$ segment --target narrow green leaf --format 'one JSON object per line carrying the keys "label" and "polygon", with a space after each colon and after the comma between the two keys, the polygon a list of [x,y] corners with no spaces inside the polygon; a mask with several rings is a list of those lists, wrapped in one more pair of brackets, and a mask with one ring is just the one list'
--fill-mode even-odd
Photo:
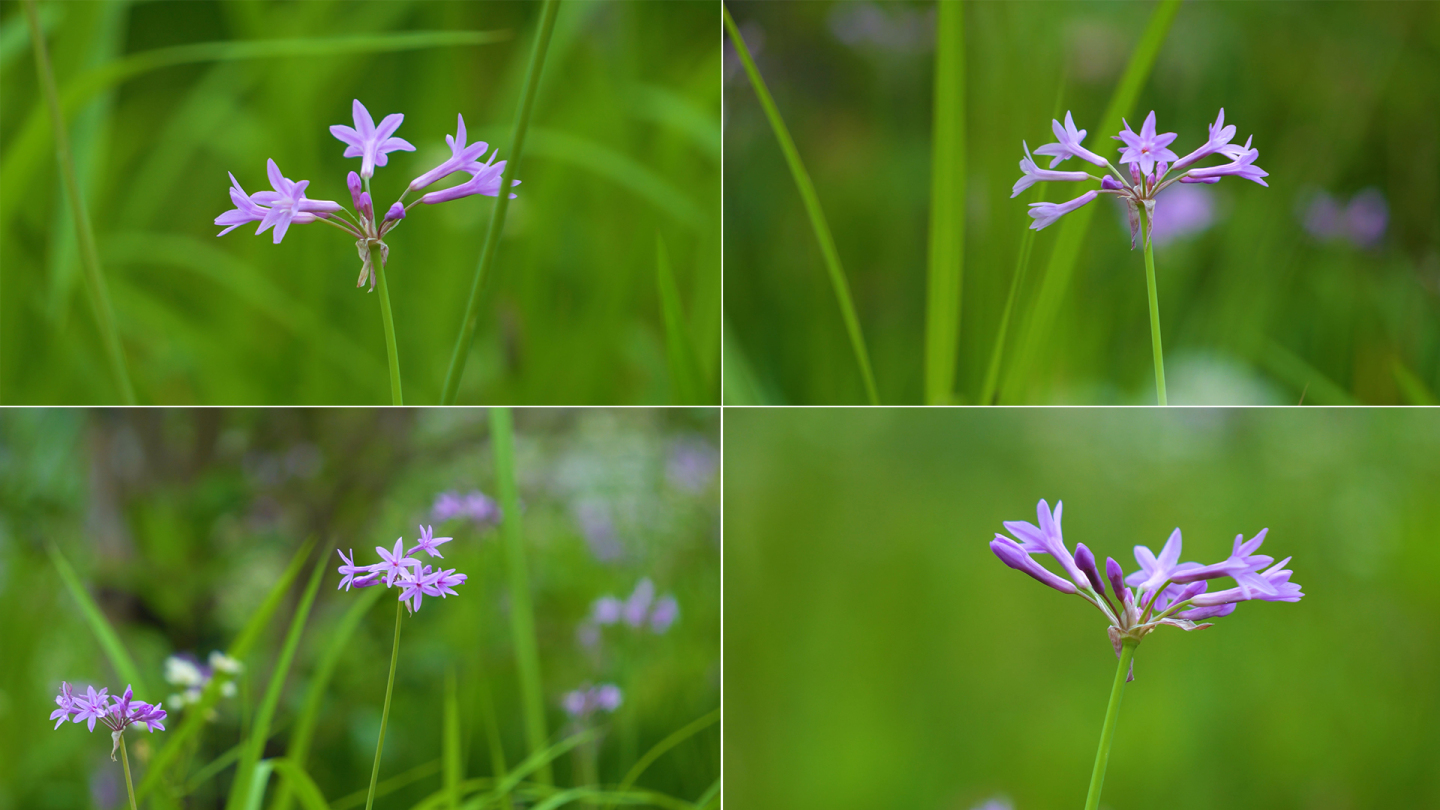
{"label": "narrow green leaf", "polygon": [[315,563],[310,579],[294,612],[282,647],[274,665],[269,682],[251,726],[248,748],[242,756],[233,782],[227,807],[258,805],[263,796],[254,797],[253,803],[249,792],[252,781],[246,777],[258,766],[276,709],[307,619],[320,583],[330,564],[328,549]]}
{"label": "narrow green leaf", "polygon": [[1407,405],[1432,406],[1440,405],[1440,401],[1426,386],[1423,380],[1409,369],[1397,356],[1393,361],[1392,370]]}
{"label": "narrow green leaf", "polygon": [[[590,741],[598,737],[598,731],[594,729],[587,729],[562,740],[551,746],[529,756],[499,781],[492,793],[481,799],[486,800],[508,795],[512,791],[532,772],[538,776],[549,770],[549,764],[555,759],[570,751],[577,746]],[[548,786],[549,779],[545,779],[541,783]]]}
{"label": "narrow green leaf", "polygon": [[641,805],[659,807],[668,810],[694,810],[694,806],[689,802],[652,791],[610,791],[588,787],[578,787],[562,790],[551,794],[533,806],[533,810],[551,810],[576,801],[587,801],[591,803],[607,802],[611,805]]}
{"label": "narrow green leaf", "polygon": [[709,789],[696,800],[694,804],[697,810],[706,810],[715,801],[718,805],[718,801],[721,785],[721,781],[718,777]]}
{"label": "narrow green leaf", "polygon": [[1272,374],[1303,392],[1301,404],[1308,403],[1318,405],[1356,405],[1356,401],[1351,394],[1301,358],[1273,340],[1267,340],[1260,360]]}
{"label": "narrow green leaf", "polygon": [[[160,782],[163,775],[183,749],[186,742],[205,726],[204,716],[219,698],[221,679],[215,678],[203,691],[199,701],[186,709],[183,718],[173,732],[168,732],[165,744],[156,754],[136,791],[137,801],[142,801]],[[273,585],[260,605],[247,621],[225,654],[243,662],[299,573],[315,542],[312,538],[306,541],[295,554],[286,569]]]}
{"label": "narrow green leaf", "polygon": [[254,769],[248,784],[247,794],[250,798],[244,805],[228,804],[228,808],[240,807],[244,810],[259,810],[261,801],[265,792],[274,764],[274,760],[264,760]]}
{"label": "narrow green leaf", "polygon": [[449,805],[452,810],[458,810],[460,798],[459,787],[463,779],[460,736],[460,713],[455,672],[453,667],[447,670],[444,706],[442,752],[445,788],[449,796]]}
{"label": "narrow green leaf", "polygon": [[717,708],[670,734],[654,746],[632,766],[617,788],[620,793],[628,790],[645,769],[661,756],[682,742],[720,720],[720,709]]}
{"label": "narrow green leaf", "polygon": [[657,212],[669,217],[693,231],[701,231],[713,224],[711,217],[691,198],[663,177],[644,164],[627,155],[589,139],[567,132],[536,127],[530,134],[527,143],[527,152],[530,156],[568,164],[595,174],[631,192],[653,206]]}
{"label": "narrow green leaf", "polygon": [[138,668],[111,625],[83,585],[68,561],[54,544],[50,544],[47,549],[61,578],[81,609],[82,613],[116,673],[136,690],[137,694],[153,700],[155,696],[150,693]]}
{"label": "narrow green leaf", "polygon": [[[420,780],[439,773],[442,769],[442,760],[435,759],[382,781],[376,785],[375,796],[379,798]],[[366,802],[369,791],[368,786],[336,800],[331,804],[331,810],[346,810],[350,808],[363,806]],[[444,796],[443,788],[437,795]]]}
{"label": "narrow green leaf", "polygon": [[705,400],[699,390],[699,376],[695,350],[685,325],[680,293],[673,274],[666,245],[661,235],[657,231],[657,285],[665,328],[667,357],[674,388],[672,395],[675,404],[700,404]]}
{"label": "narrow green leaf", "polygon": [[321,791],[305,770],[288,758],[265,760],[273,765],[274,771],[284,778],[283,784],[298,797],[305,810],[331,810]]}
{"label": "narrow green leaf", "polygon": [[934,89],[926,331],[925,338],[925,404],[948,404],[952,401],[962,302],[966,182],[965,95],[963,7],[959,0],[938,0]]}
{"label": "narrow green leaf", "polygon": [[[481,674],[477,688],[482,720],[485,729],[491,762],[492,772],[496,780],[504,780],[508,773],[502,738],[497,720],[488,678]],[[506,810],[511,810],[512,804],[508,795],[505,795],[503,805]]]}
{"label": "narrow green leaf", "polygon": [[[1048,343],[1051,332],[1065,298],[1091,219],[1100,206],[1086,206],[1067,216],[1062,221],[1021,341],[1005,382],[1003,393],[1017,397],[1035,358]],[[1156,6],[1145,30],[1132,53],[1125,71],[1111,98],[1095,132],[1108,133],[1119,131],[1122,117],[1133,107],[1179,10],[1180,0],[1162,0]]]}
{"label": "narrow green leaf", "polygon": [[869,402],[874,406],[880,403],[861,328],[853,306],[849,288],[832,235],[812,183],[790,135],[727,7],[722,4],[723,21],[784,155],[807,211],[829,274],[842,318],[846,326]]}

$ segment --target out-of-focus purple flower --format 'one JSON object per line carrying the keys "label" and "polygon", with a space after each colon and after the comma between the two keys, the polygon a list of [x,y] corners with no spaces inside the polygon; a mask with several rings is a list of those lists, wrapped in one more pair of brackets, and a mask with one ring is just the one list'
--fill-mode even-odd
{"label": "out-of-focus purple flower", "polygon": [[1087,134],[1087,130],[1076,130],[1071,113],[1067,111],[1063,127],[1058,120],[1052,120],[1052,130],[1058,142],[1043,145],[1035,150],[1035,154],[1054,157],[1049,165],[1052,169],[1061,162],[1071,157],[1077,157],[1098,166],[1109,167],[1109,161],[1080,145]]}
{"label": "out-of-focus purple flower", "polygon": [[643,625],[654,596],[654,584],[648,577],[640,580],[635,589],[625,602],[622,613],[624,621],[632,627],[639,627]]}
{"label": "out-of-focus purple flower", "polygon": [[666,468],[667,481],[676,488],[692,493],[699,493],[705,490],[715,478],[718,462],[718,452],[708,441],[697,437],[684,437],[675,441],[668,458]]}
{"label": "out-of-focus purple flower", "polygon": [[574,690],[565,694],[562,698],[562,706],[571,717],[577,721],[584,720],[597,711],[612,713],[622,704],[622,693],[617,685],[606,683],[591,687]]}
{"label": "out-of-focus purple flower", "polygon": [[424,173],[409,184],[409,191],[417,191],[426,187],[453,173],[470,169],[478,170],[482,165],[478,162],[488,148],[486,142],[480,141],[466,145],[466,130],[462,115],[457,114],[457,134],[453,137],[447,134],[445,139],[452,152],[452,156],[433,169]]}
{"label": "out-of-focus purple flower", "polygon": [[637,629],[648,627],[654,634],[665,634],[679,618],[680,612],[678,602],[672,594],[666,594],[656,599],[654,582],[648,577],[640,580],[628,598],[624,600],[608,594],[597,599],[592,603],[590,613],[577,630],[578,638],[583,646],[592,647],[599,643],[601,628],[622,623]]}
{"label": "out-of-focus purple flower", "polygon": [[1029,204],[1029,215],[1036,220],[1030,225],[1030,229],[1039,230],[1052,224],[1065,214],[1072,212],[1094,200],[1098,196],[1099,192],[1091,190],[1074,199],[1064,203],[1037,202]]}
{"label": "out-of-focus purple flower", "polygon": [[1160,246],[1185,236],[1203,231],[1214,222],[1214,206],[1210,191],[1195,185],[1181,185],[1168,192],[1163,205],[1157,205],[1154,212],[1151,238],[1154,245]]}
{"label": "out-of-focus purple flower", "polygon": [[432,527],[427,525],[419,526],[420,535],[416,545],[406,553],[411,556],[415,555],[418,551],[423,550],[433,558],[443,558],[437,547],[442,544],[449,542],[454,538],[448,537],[434,537]]}
{"label": "out-of-focus purple flower", "polygon": [[1003,799],[995,798],[973,808],[973,810],[1014,810],[1014,806],[1010,801]]}
{"label": "out-of-focus purple flower", "polygon": [[671,627],[678,618],[679,614],[678,601],[671,595],[666,595],[657,600],[649,616],[649,623],[651,630],[657,634],[663,634]]}
{"label": "out-of-focus purple flower", "polygon": [[583,498],[572,503],[571,510],[590,551],[599,561],[608,562],[620,558],[623,554],[624,550],[620,542],[608,502],[597,498]]}
{"label": "out-of-focus purple flower", "polygon": [[403,121],[404,115],[397,113],[386,116],[377,127],[368,111],[356,98],[352,105],[352,115],[355,126],[333,125],[329,128],[332,135],[348,145],[342,156],[349,158],[362,157],[362,166],[360,174],[363,178],[372,178],[375,166],[385,166],[388,161],[387,153],[400,150],[414,151],[415,147],[403,139],[392,136]]}
{"label": "out-of-focus purple flower", "polygon": [[1347,206],[1340,203],[1336,198],[1325,192],[1318,193],[1308,206],[1304,218],[1304,227],[1315,238],[1324,240],[1339,238],[1344,239],[1359,247],[1369,247],[1378,243],[1383,237],[1388,224],[1388,206],[1384,196],[1378,189],[1367,188],[1355,195]]}
{"label": "out-of-focus purple flower", "polygon": [[934,44],[934,8],[923,11],[869,2],[836,4],[832,10],[828,21],[831,32],[842,43],[855,48],[867,47],[899,53],[915,53],[928,51]]}
{"label": "out-of-focus purple flower", "polygon": [[597,624],[604,626],[619,623],[624,610],[624,603],[616,597],[607,595],[596,600],[592,605],[591,619]]}
{"label": "out-of-focus purple flower", "polygon": [[1044,181],[1081,181],[1089,179],[1090,175],[1085,172],[1073,171],[1056,171],[1038,168],[1031,155],[1026,142],[1022,140],[1025,156],[1020,162],[1022,176],[1014,185],[1012,191],[1012,199],[1037,182]]}
{"label": "out-of-focus purple flower", "polygon": [[502,515],[501,510],[494,500],[477,490],[462,495],[454,491],[441,492],[436,498],[431,513],[433,521],[440,523],[458,518],[464,518],[481,525],[498,523]]}
{"label": "out-of-focus purple flower", "polygon": [[103,688],[97,693],[93,686],[87,687],[87,693],[83,696],[76,695],[68,683],[63,683],[55,702],[60,708],[51,714],[50,719],[55,719],[57,730],[68,716],[74,723],[86,722],[89,730],[93,733],[97,719],[112,730],[112,761],[125,728],[139,723],[147,731],[165,730],[163,722],[167,714],[158,703],[153,705],[142,701],[133,701],[133,690],[129,685],[121,696],[108,696],[108,688]]}
{"label": "out-of-focus purple flower", "polygon": [[1157,161],[1173,163],[1177,160],[1176,154],[1167,148],[1177,137],[1177,133],[1165,133],[1157,134],[1155,112],[1151,111],[1145,120],[1139,134],[1134,133],[1123,119],[1124,129],[1117,135],[1111,137],[1124,143],[1120,164],[1138,164],[1142,174],[1149,175],[1154,168]]}

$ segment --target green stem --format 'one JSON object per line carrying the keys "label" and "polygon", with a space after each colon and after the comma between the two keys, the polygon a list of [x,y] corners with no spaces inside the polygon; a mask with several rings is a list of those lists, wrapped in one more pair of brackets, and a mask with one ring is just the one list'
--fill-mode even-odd
{"label": "green stem", "polygon": [[545,0],[535,43],[521,96],[506,164],[479,262],[477,266],[464,318],[452,355],[441,396],[441,404],[454,405],[458,393],[458,388],[478,324],[480,293],[497,251],[509,203],[509,190],[518,166],[539,81],[555,22],[559,0]]}
{"label": "green stem", "polygon": [[1122,696],[1137,642],[1127,639],[1122,642],[1122,649],[1115,679],[1112,689],[1084,810],[1097,810],[1112,740]]}
{"label": "green stem", "polygon": [[727,7],[722,4],[723,21],[786,160],[804,204],[827,268],[841,314],[847,330],[870,405],[880,405],[878,394],[860,325],[851,298],[848,285],[832,235],[812,182],[801,160],[795,145]]}
{"label": "green stem", "polygon": [[38,75],[51,118],[57,157],[77,235],[90,301],[111,370],[123,402],[127,405],[136,405],[136,398],[118,332],[107,285],[103,274],[88,212],[82,199],[55,80],[35,6],[35,0],[27,0],[24,6],[29,26]]}
{"label": "green stem", "polygon": [[1162,346],[1152,244],[1149,234],[1150,223],[1146,221],[1145,254],[1146,277],[1147,281],[1153,356],[1158,404],[1162,406],[1167,405]]}
{"label": "green stem", "polygon": [[400,638],[403,602],[397,602],[397,611],[394,640],[392,651],[392,655],[385,699],[382,714],[382,719],[366,804],[366,810],[371,810],[374,800],[390,705],[398,654],[398,647]]}
{"label": "green stem", "polygon": [[127,790],[131,810],[137,810],[137,805],[134,792],[130,769],[128,762],[128,754],[126,750],[123,733],[120,738],[120,745],[123,765],[125,773]]}
{"label": "green stem", "polygon": [[952,402],[961,316],[965,214],[965,99],[963,11],[959,0],[941,0],[937,5],[937,26],[933,110],[931,177],[931,197],[924,366],[926,404],[941,405]]}
{"label": "green stem", "polygon": [[393,405],[403,405],[403,399],[401,381],[391,306],[381,249],[378,244],[372,243],[369,248],[373,271],[376,275],[382,319],[386,341],[392,400]]}

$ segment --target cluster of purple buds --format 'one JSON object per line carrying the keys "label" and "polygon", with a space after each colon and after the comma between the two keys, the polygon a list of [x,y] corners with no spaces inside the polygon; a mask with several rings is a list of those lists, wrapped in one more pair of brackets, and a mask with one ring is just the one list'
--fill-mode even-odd
{"label": "cluster of purple buds", "polygon": [[567,714],[578,722],[582,722],[596,711],[614,712],[622,704],[622,693],[617,685],[607,683],[566,692],[562,699],[562,705]]}
{"label": "cluster of purple buds", "polygon": [[375,548],[382,562],[366,566],[355,566],[353,549],[349,558],[343,551],[337,550],[344,563],[337,569],[343,577],[338,587],[348,591],[352,585],[359,588],[374,586],[383,582],[387,588],[399,586],[399,599],[411,614],[420,609],[423,596],[444,597],[455,594],[454,588],[467,580],[467,574],[457,574],[455,569],[441,569],[426,565],[413,555],[422,550],[432,558],[443,559],[437,546],[450,541],[450,537],[434,537],[430,526],[420,526],[420,537],[415,546],[406,552],[403,539],[399,537],[390,551],[379,545]]}
{"label": "cluster of purple buds", "polygon": [[165,729],[163,722],[167,714],[158,703],[153,705],[140,701],[133,700],[133,689],[128,685],[122,697],[108,696],[108,688],[103,688],[97,693],[93,686],[88,687],[85,695],[77,695],[66,681],[55,699],[59,708],[50,714],[50,719],[55,720],[57,729],[68,719],[75,723],[86,722],[90,731],[94,731],[97,720],[103,723],[112,730],[112,761],[119,746],[121,737],[125,729],[134,724],[142,725],[147,732]]}
{"label": "cluster of purple buds", "polygon": [[434,503],[431,516],[435,522],[441,523],[457,518],[470,520],[480,526],[498,524],[502,517],[502,512],[496,501],[477,490],[473,490],[464,494],[454,491],[448,491],[438,494]]}
{"label": "cluster of purple buds", "polygon": [[352,106],[354,126],[332,125],[329,131],[347,146],[342,156],[362,158],[360,174],[351,171],[346,179],[354,207],[353,213],[334,201],[308,199],[304,193],[310,181],[293,181],[283,176],[273,159],[267,161],[267,174],[273,190],[248,195],[231,173],[230,197],[236,207],[217,217],[214,224],[225,227],[220,236],[247,222],[260,221],[257,235],[273,227],[273,244],[279,244],[290,225],[324,221],[355,238],[362,265],[357,287],[370,280],[370,290],[374,289],[375,275],[370,256],[371,246],[379,246],[382,262],[388,262],[388,248],[383,239],[406,215],[405,197],[460,171],[471,175],[469,180],[455,186],[424,194],[417,203],[434,204],[474,195],[498,196],[506,161],[496,161],[498,148],[482,163],[487,147],[485,141],[467,145],[463,116],[457,115],[457,135],[445,137],[453,156],[413,180],[378,223],[368,185],[376,166],[386,166],[390,151],[415,151],[414,145],[393,135],[403,121],[403,114],[390,114],[377,127],[367,109],[356,99]]}
{"label": "cluster of purple buds", "polygon": [[[1231,143],[1236,133],[1235,125],[1225,126],[1222,108],[1203,145],[1181,159],[1167,147],[1178,137],[1173,133],[1156,133],[1155,112],[1149,113],[1138,135],[1127,125],[1114,139],[1122,141],[1120,164],[1129,166],[1123,173],[1106,159],[1081,145],[1087,131],[1076,129],[1071,114],[1067,111],[1064,125],[1052,119],[1052,128],[1057,142],[1038,147],[1033,153],[1052,157],[1049,170],[1038,168],[1024,140],[1025,158],[1019,163],[1023,176],[1014,184],[1012,198],[1035,183],[1042,181],[1098,181],[1101,185],[1065,203],[1030,203],[1029,215],[1035,220],[1030,227],[1036,230],[1043,229],[1064,215],[1082,207],[1103,194],[1114,195],[1126,203],[1134,249],[1140,234],[1139,209],[1144,208],[1147,223],[1153,224],[1156,196],[1174,182],[1215,184],[1223,176],[1238,176],[1268,187],[1263,178],[1269,174],[1254,164],[1259,150],[1251,148],[1251,137],[1243,147]],[[1109,171],[1098,177],[1085,171],[1053,171],[1057,164],[1074,156]],[[1229,158],[1229,163],[1207,167],[1190,168],[1212,154]]]}
{"label": "cluster of purple buds", "polygon": [[[1289,557],[1275,564],[1272,557],[1257,553],[1268,530],[1264,529],[1248,541],[1238,534],[1228,559],[1209,565],[1181,561],[1181,531],[1176,528],[1157,557],[1147,546],[1137,545],[1133,550],[1140,569],[1127,575],[1113,558],[1106,559],[1104,578],[1097,567],[1095,555],[1082,543],[1077,544],[1073,556],[1064,543],[1061,531],[1062,503],[1057,502],[1053,514],[1044,498],[1037,505],[1038,526],[1024,521],[1006,521],[1003,526],[1019,541],[997,533],[989,548],[1006,564],[1066,594],[1078,594],[1099,609],[1109,621],[1109,635],[1118,657],[1125,640],[1137,642],[1160,625],[1170,625],[1188,631],[1212,626],[1201,621],[1233,613],[1238,602],[1251,600],[1297,602],[1303,595],[1298,584],[1290,582]],[[1050,554],[1058,563],[1066,576],[1056,575],[1032,558],[1032,554]],[[1209,581],[1223,577],[1234,579],[1235,587],[1207,593]],[[1105,587],[1107,579],[1113,591],[1113,602]]]}

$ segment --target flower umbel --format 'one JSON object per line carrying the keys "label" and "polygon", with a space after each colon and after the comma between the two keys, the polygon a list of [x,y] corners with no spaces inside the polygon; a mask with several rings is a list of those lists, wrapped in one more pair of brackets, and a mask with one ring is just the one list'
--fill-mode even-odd
{"label": "flower umbel", "polygon": [[133,701],[133,689],[128,685],[123,695],[118,697],[109,695],[107,687],[96,691],[93,686],[88,687],[85,695],[77,695],[66,681],[56,699],[58,707],[49,717],[56,721],[56,730],[68,719],[75,723],[86,722],[89,730],[93,732],[97,719],[112,730],[112,762],[119,747],[121,735],[129,726],[137,724],[144,727],[146,731],[165,730],[163,722],[167,714],[158,703],[153,705],[142,701]]}
{"label": "flower umbel", "polygon": [[414,555],[423,549],[431,558],[442,559],[436,547],[453,539],[448,537],[435,538],[430,526],[421,526],[418,543],[407,552],[402,538],[398,538],[393,548],[388,550],[381,546],[375,548],[382,561],[366,566],[355,566],[353,550],[348,558],[343,551],[336,549],[343,562],[338,571],[343,576],[339,587],[348,590],[352,587],[367,587],[383,583],[387,588],[400,586],[399,599],[411,614],[420,609],[424,596],[444,598],[458,593],[453,589],[466,581],[468,576],[453,569],[438,569],[421,563]]}

